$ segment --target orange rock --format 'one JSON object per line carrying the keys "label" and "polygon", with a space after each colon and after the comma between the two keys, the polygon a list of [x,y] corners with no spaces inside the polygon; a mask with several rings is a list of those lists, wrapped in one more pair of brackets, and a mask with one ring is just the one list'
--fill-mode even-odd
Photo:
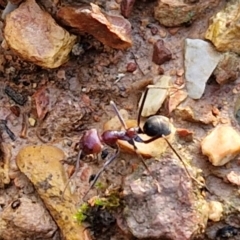
{"label": "orange rock", "polygon": [[130,36],[131,26],[130,22],[121,16],[115,15],[111,15],[103,14],[100,9],[97,5],[91,3],[90,6],[77,8],[65,6],[67,7],[61,7],[58,12],[57,16],[64,24],[73,28],[81,34],[84,33],[88,33],[92,35],[101,42],[106,45],[113,48],[120,49],[124,49],[128,48],[132,46],[132,41]]}
{"label": "orange rock", "polygon": [[240,153],[240,136],[238,132],[230,126],[225,125],[221,125],[217,127],[216,127],[209,135],[205,137],[201,143],[202,152],[203,154],[208,156],[210,162],[215,166],[221,166],[232,160],[236,155]]}
{"label": "orange rock", "polygon": [[41,9],[37,3],[33,0],[28,0],[23,3],[15,10],[6,16],[6,24],[4,30],[5,39],[10,48],[22,58],[28,61],[30,61],[40,66],[48,68],[57,68],[68,60],[68,55],[72,48],[76,40],[76,36],[70,34],[65,30],[59,26],[51,16],[51,15]]}

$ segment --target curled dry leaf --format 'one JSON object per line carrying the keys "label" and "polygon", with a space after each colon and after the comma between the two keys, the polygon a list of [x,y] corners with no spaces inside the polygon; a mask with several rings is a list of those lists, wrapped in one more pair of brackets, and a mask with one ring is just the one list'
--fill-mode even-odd
{"label": "curled dry leaf", "polygon": [[33,98],[35,101],[36,108],[37,114],[37,115],[39,119],[40,120],[44,119],[49,109],[48,110],[49,102],[50,102],[48,89],[45,87],[43,87],[37,91],[33,96]]}
{"label": "curled dry leaf", "polygon": [[66,25],[72,27],[76,31],[80,33],[88,33],[92,35],[101,42],[106,45],[113,48],[120,49],[124,49],[128,48],[132,46],[132,41],[130,36],[131,26],[130,22],[122,17],[123,16],[103,14],[100,9],[97,5],[91,3],[90,6],[82,7],[77,8],[65,6],[60,8],[57,14],[58,18]]}

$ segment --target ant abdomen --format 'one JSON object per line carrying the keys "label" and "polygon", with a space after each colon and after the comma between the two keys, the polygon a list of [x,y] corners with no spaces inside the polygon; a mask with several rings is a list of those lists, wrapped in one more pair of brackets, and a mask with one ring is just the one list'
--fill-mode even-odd
{"label": "ant abdomen", "polygon": [[148,118],[143,127],[143,132],[149,136],[153,137],[158,136],[160,137],[169,135],[171,132],[171,125],[168,118],[160,115],[156,115]]}
{"label": "ant abdomen", "polygon": [[100,136],[99,135],[96,129],[89,129],[91,130],[87,130],[83,135],[79,143],[80,145],[80,149],[82,150],[83,154],[87,155],[92,154],[99,153],[102,151],[103,147]]}

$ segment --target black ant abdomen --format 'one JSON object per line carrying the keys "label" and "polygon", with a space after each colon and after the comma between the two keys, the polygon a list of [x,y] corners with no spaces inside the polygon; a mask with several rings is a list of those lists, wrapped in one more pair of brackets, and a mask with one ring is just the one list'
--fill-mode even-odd
{"label": "black ant abdomen", "polygon": [[166,136],[170,134],[171,134],[171,125],[168,118],[160,115],[156,115],[148,118],[143,127],[143,132],[149,136],[153,137],[157,136],[159,137]]}

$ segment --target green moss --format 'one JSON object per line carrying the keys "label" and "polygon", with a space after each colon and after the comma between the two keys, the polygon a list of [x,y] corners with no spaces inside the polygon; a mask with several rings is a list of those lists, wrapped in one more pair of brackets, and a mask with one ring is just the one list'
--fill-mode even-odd
{"label": "green moss", "polygon": [[78,210],[79,211],[75,214],[74,218],[80,223],[84,222],[87,216],[86,215],[87,212],[89,208],[90,207],[88,203],[83,203]]}
{"label": "green moss", "polygon": [[96,197],[91,200],[91,205],[88,203],[83,203],[78,210],[74,217],[79,223],[81,223],[85,221],[87,217],[87,215],[90,209],[96,206],[100,206],[100,207],[108,209],[112,211],[113,211],[119,207],[121,207],[122,203],[120,196],[118,192],[110,192],[108,196],[104,197]]}
{"label": "green moss", "polygon": [[105,190],[106,188],[106,187],[103,183],[99,182],[98,182],[95,184],[95,188],[99,190]]}

